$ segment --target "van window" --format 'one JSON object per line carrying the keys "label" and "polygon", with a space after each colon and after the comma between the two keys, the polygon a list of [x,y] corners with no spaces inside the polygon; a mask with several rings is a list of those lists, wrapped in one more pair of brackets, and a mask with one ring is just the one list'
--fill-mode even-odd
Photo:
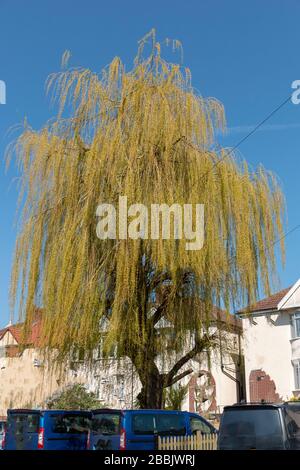
{"label": "van window", "polygon": [[166,413],[154,414],[147,414],[138,414],[134,415],[133,420],[133,430],[134,434],[138,434],[151,435],[155,434],[174,435],[186,435],[185,419],[183,414],[170,414]]}
{"label": "van window", "polygon": [[89,420],[86,416],[63,414],[54,414],[50,415],[52,423],[52,433],[71,434],[76,434],[87,433],[89,428]]}
{"label": "van window", "polygon": [[27,422],[27,429],[28,433],[38,433],[39,429],[39,414],[28,414],[27,417],[28,417]]}
{"label": "van window", "polygon": [[141,435],[143,434],[150,435],[154,434],[155,427],[154,424],[154,414],[148,414],[144,413],[146,414],[137,414],[133,416],[133,430],[134,434],[138,434]]}
{"label": "van window", "polygon": [[290,437],[294,438],[298,441],[300,442],[300,405],[296,404],[290,404],[285,407],[285,419],[288,432]]}
{"label": "van window", "polygon": [[37,413],[25,413],[21,414],[12,414],[8,422],[10,428],[13,423],[15,427],[15,433],[16,435],[21,434],[23,434],[25,431],[29,433],[38,433],[39,423],[39,414]]}
{"label": "van window", "polygon": [[155,417],[155,425],[157,434],[180,435],[186,435],[185,418],[183,414],[157,414]]}
{"label": "van window", "polygon": [[10,426],[14,424],[15,434],[16,436],[19,435],[23,434],[25,432],[26,420],[27,416],[25,415],[12,415],[11,419]]}
{"label": "van window", "polygon": [[116,435],[120,434],[120,415],[113,413],[100,413],[93,416],[92,423],[92,432],[96,434],[112,435]]}
{"label": "van window", "polygon": [[278,449],[283,448],[283,432],[278,409],[269,409],[263,408],[261,409],[251,409],[229,410],[224,412],[220,431],[219,442],[220,448],[224,448],[229,444],[231,449],[247,449],[251,448],[260,449]]}
{"label": "van window", "polygon": [[212,431],[210,427],[202,420],[200,418],[194,417],[190,417],[190,424],[192,432],[193,433],[197,433],[195,432],[199,431],[204,434],[210,434]]}

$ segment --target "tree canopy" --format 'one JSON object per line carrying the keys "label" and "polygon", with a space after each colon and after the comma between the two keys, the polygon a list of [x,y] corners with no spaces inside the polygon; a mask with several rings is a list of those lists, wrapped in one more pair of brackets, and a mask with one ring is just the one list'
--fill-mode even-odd
{"label": "tree canopy", "polygon": [[[193,89],[190,69],[164,59],[155,32],[151,32],[140,41],[133,67],[129,72],[118,56],[100,73],[80,68],[66,68],[48,79],[48,89],[58,106],[58,114],[37,131],[27,125],[9,153],[17,155],[22,177],[23,216],[17,242],[11,287],[12,300],[20,299],[20,311],[29,326],[34,305],[38,304],[44,308],[42,342],[45,347],[57,348],[63,356],[75,345],[91,352],[98,344],[104,319],[108,324],[107,348],[117,343],[119,354],[134,358],[136,368],[144,366],[147,354],[159,351],[155,326],[163,317],[175,332],[173,346],[178,349],[187,331],[200,331],[209,319],[212,305],[224,305],[228,310],[233,303],[255,301],[260,283],[269,292],[276,263],[274,242],[282,236],[283,196],[275,176],[261,167],[253,171],[247,163],[216,143],[216,133],[225,129],[224,108],[215,98],[203,98]],[[100,240],[96,234],[96,210],[99,203],[118,204],[119,196],[127,196],[128,204],[204,204],[205,235],[203,249],[186,251],[186,239],[114,239]],[[172,45],[177,49],[181,45],[175,41]]]}

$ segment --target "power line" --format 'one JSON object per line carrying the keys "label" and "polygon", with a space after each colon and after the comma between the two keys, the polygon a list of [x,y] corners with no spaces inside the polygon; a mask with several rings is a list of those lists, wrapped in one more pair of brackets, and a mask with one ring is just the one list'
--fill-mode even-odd
{"label": "power line", "polygon": [[[285,104],[289,102],[292,95],[290,95],[273,110],[261,121],[245,136],[232,147],[229,151],[225,153],[225,155],[216,162],[213,165],[210,169],[201,176],[200,180],[201,180],[229,156],[244,142],[260,128],[265,123],[281,109]],[[185,143],[191,147],[199,153],[203,153],[201,151],[192,144],[184,139],[183,139]]]}
{"label": "power line", "polygon": [[284,239],[290,234],[300,228],[300,224],[297,225],[287,232],[280,238],[273,243],[273,246],[278,243],[282,240]]}
{"label": "power line", "polygon": [[[202,179],[211,171],[221,163],[225,159],[231,154],[244,142],[260,128],[264,124],[282,108],[290,101],[292,95],[290,95],[273,110],[261,121],[245,136],[239,141],[221,158],[216,162],[214,164],[201,178]],[[278,243],[284,239],[290,234],[300,228],[300,224],[298,224],[273,243],[272,246],[276,245]],[[201,151],[188,143],[192,148],[200,153]]]}

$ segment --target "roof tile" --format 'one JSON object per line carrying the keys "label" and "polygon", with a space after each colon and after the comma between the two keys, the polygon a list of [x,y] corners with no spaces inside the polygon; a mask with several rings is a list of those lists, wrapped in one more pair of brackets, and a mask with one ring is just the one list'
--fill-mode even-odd
{"label": "roof tile", "polygon": [[266,311],[271,310],[276,310],[278,305],[283,298],[288,293],[292,286],[289,287],[284,289],[270,296],[259,301],[255,304],[251,306],[239,311],[238,313],[254,313]]}

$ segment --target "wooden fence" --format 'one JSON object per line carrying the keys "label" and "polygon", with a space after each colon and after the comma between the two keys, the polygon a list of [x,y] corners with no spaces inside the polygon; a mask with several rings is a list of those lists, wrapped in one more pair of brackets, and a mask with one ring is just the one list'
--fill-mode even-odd
{"label": "wooden fence", "polygon": [[217,434],[210,434],[204,435],[200,432],[196,432],[198,433],[190,436],[158,436],[158,450],[217,450]]}

